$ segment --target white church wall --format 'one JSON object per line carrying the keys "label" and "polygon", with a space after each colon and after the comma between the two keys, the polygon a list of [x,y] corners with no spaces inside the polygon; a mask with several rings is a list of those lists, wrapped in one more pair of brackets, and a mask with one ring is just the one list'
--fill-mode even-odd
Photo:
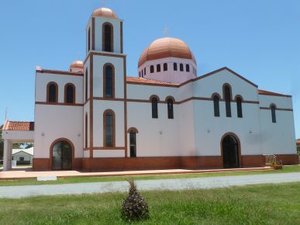
{"label": "white church wall", "polygon": [[269,107],[271,103],[275,103],[278,110],[276,110],[276,123],[272,123],[271,110],[269,109],[260,109],[261,133],[261,143],[263,151],[263,154],[296,154],[295,138],[294,120],[293,115],[293,111],[288,111],[285,109],[292,109],[292,98],[273,96],[265,96],[260,95],[261,107]]}
{"label": "white church wall", "polygon": [[177,120],[178,124],[178,129],[179,141],[178,146],[179,144],[180,150],[179,155],[188,156],[195,156],[196,154],[196,148],[195,143],[196,139],[195,134],[195,124],[193,118],[198,115],[194,115],[194,109],[193,102],[191,101],[187,101],[189,102],[182,103],[177,106],[178,110],[177,114],[175,118]]}
{"label": "white church wall", "polygon": [[275,104],[276,106],[276,108],[288,109],[292,109],[293,108],[292,103],[292,98],[283,96],[277,96],[263,95],[259,95],[260,107],[270,107],[271,104]]}
{"label": "white church wall", "polygon": [[75,147],[75,158],[83,158],[83,120],[82,122],[83,114],[82,116],[83,111],[82,107],[78,106],[69,106],[41,105],[35,104],[35,120],[34,145],[35,147],[34,158],[49,158],[50,154],[50,147],[52,143],[56,140],[60,138],[65,138],[71,141]]}
{"label": "white church wall", "polygon": [[220,102],[220,117],[214,117],[213,101],[194,101],[194,112],[195,136],[197,152],[197,155],[202,156],[221,156],[221,138],[227,133],[234,133],[239,139],[241,147],[241,155],[256,155],[261,154],[260,139],[260,132],[258,108],[258,104],[243,104],[243,117],[238,119],[236,112],[236,104],[231,102],[231,107],[232,117],[226,117],[225,106],[225,102]]}
{"label": "white church wall", "polygon": [[34,140],[34,131],[16,131],[10,130],[8,131],[3,131],[2,134],[2,138],[8,140],[18,140],[19,142],[22,141],[26,142],[26,141],[30,142],[30,141]]}
{"label": "white church wall", "polygon": [[[180,104],[174,104],[174,119],[168,119],[167,114],[167,105],[164,103],[158,103],[158,118],[152,118],[152,110],[150,102],[146,103],[128,102],[128,128],[133,127],[138,128],[137,141],[137,157],[164,156],[191,156],[195,155],[194,125],[192,118],[193,118],[193,107],[191,102],[188,102]],[[128,156],[129,154],[129,148],[128,150]]]}
{"label": "white church wall", "polygon": [[226,83],[230,84],[232,91],[232,98],[234,99],[236,95],[241,95],[244,100],[258,101],[257,88],[227,70],[221,70],[221,71],[193,82],[194,83],[193,94],[196,97],[205,97],[210,98],[213,93],[218,93],[223,99],[223,85]]}
{"label": "white church wall", "polygon": [[151,96],[153,95],[157,95],[159,97],[160,101],[165,101],[165,100],[168,96],[172,96],[175,100],[177,102],[179,102],[187,99],[191,97],[192,95],[192,83],[189,83],[185,85],[180,87],[180,88],[176,87],[158,86],[147,85],[133,84],[128,84],[127,87],[127,99],[130,100],[144,100],[149,101]]}
{"label": "white church wall", "polygon": [[145,103],[127,102],[128,110],[128,128],[133,127],[138,128],[137,141],[137,157],[165,156],[172,156],[185,155],[181,152],[178,122],[177,122],[179,115],[177,106],[174,105],[174,119],[167,119],[167,108],[166,104],[158,103],[158,118],[156,119],[152,118],[151,102]]}
{"label": "white church wall", "polygon": [[42,102],[46,102],[47,100],[47,84],[53,81],[53,82],[57,83],[58,87],[58,102],[60,103],[64,103],[64,89],[66,84],[71,83],[75,86],[76,90],[76,103],[82,104],[83,102],[83,92],[82,94],[83,86],[83,77],[81,76],[65,75],[57,74],[41,73],[37,72],[36,75],[36,83],[35,87],[36,87],[35,97],[35,101]]}

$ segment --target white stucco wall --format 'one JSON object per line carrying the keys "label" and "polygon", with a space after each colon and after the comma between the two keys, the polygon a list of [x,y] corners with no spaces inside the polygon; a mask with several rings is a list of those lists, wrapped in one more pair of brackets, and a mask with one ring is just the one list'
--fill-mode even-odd
{"label": "white stucco wall", "polygon": [[84,103],[83,102],[83,78],[82,76],[78,76],[59,74],[41,73],[37,71],[35,83],[36,83],[35,88],[35,101],[42,102],[46,102],[47,94],[47,84],[51,82],[53,82],[57,83],[58,87],[58,102],[60,103],[64,103],[64,89],[66,84],[71,83],[75,86],[76,90],[76,91],[75,95],[76,99],[75,103],[80,104]]}
{"label": "white stucco wall", "polygon": [[[294,121],[292,107],[292,99],[288,97],[270,96],[263,95],[259,95],[259,99],[261,104],[260,107],[265,107],[260,110],[261,132],[261,143],[263,151],[263,154],[296,154],[295,137]],[[271,110],[266,108],[270,106],[270,104],[275,104],[277,109],[276,110],[276,123],[272,123]]]}
{"label": "white stucco wall", "polygon": [[61,138],[65,138],[71,141],[75,147],[75,158],[83,158],[83,110],[81,106],[67,106],[45,105],[41,105],[35,104],[35,123],[34,142],[35,150],[34,154],[34,158],[49,158],[49,152],[51,144],[56,140]]}

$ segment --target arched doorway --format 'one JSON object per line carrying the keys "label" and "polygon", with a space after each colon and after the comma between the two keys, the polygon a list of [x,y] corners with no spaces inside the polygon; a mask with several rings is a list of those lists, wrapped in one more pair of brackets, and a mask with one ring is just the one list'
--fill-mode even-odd
{"label": "arched doorway", "polygon": [[240,167],[240,163],[239,150],[240,149],[239,142],[238,138],[235,135],[229,134],[222,138],[221,146],[222,146],[223,165],[224,168],[236,168]]}
{"label": "arched doorway", "polygon": [[52,151],[52,169],[55,170],[71,170],[72,168],[72,162],[73,148],[69,141],[65,140],[59,140],[53,143],[51,151]]}

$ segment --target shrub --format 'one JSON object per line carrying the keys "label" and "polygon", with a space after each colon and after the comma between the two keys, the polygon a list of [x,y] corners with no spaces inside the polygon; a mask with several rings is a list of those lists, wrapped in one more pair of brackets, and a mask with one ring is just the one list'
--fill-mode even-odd
{"label": "shrub", "polygon": [[149,218],[149,211],[147,202],[145,200],[137,190],[136,186],[133,179],[129,179],[128,181],[130,185],[128,197],[123,201],[121,212],[121,215],[124,220],[130,221],[143,220]]}

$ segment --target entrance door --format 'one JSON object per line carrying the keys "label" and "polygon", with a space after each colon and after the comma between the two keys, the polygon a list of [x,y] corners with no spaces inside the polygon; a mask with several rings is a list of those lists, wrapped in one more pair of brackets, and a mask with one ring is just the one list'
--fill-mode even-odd
{"label": "entrance door", "polygon": [[52,168],[54,170],[68,170],[72,169],[72,148],[70,144],[68,142],[64,141],[59,141],[61,142],[57,142],[53,147]]}
{"label": "entrance door", "polygon": [[231,135],[227,135],[229,136],[224,137],[222,141],[223,162],[224,169],[225,168],[235,168],[240,167],[239,158],[239,143],[237,139],[233,136]]}

